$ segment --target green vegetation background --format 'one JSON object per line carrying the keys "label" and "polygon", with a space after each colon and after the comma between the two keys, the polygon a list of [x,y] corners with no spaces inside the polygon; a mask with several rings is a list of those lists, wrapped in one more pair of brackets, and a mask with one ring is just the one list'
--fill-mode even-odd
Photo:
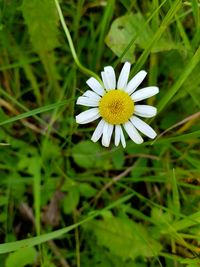
{"label": "green vegetation background", "polygon": [[84,108],[75,106],[76,98],[87,89],[85,82],[88,77],[76,66],[64,32],[61,26],[54,0],[0,0],[0,143],[0,266],[13,267],[33,266],[96,267],[173,267],[200,267],[200,168],[199,147],[200,69],[200,4],[198,0],[181,1],[177,0],[129,1],[131,0],[107,1],[62,0],[60,3],[65,20],[71,34],[78,58],[83,65],[97,74],[107,65],[113,65],[119,74],[123,61],[128,60],[133,64],[131,76],[141,69],[148,70],[148,77],[143,85],[158,85],[161,93],[147,102],[158,107],[158,114],[155,119],[148,121],[160,135],[154,142],[147,140],[139,146],[128,140],[126,149],[111,147],[107,149],[89,141],[96,123],[83,126],[76,125],[74,118]]}

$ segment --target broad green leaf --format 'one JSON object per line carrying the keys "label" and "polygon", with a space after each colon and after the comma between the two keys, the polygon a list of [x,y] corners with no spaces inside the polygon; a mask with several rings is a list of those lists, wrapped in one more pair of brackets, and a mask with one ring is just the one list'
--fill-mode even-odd
{"label": "broad green leaf", "polygon": [[96,168],[100,167],[104,169],[106,169],[107,168],[109,164],[109,160],[102,147],[97,143],[93,143],[90,141],[83,141],[74,146],[72,150],[72,156],[77,165],[86,169],[89,168]]}
{"label": "broad green leaf", "polygon": [[[132,34],[132,28],[129,23],[130,16],[132,17],[132,13],[131,15],[126,15],[118,18],[112,23],[110,30],[107,36],[106,37],[105,41],[108,47],[119,57],[123,52],[126,48],[128,44],[132,39],[133,35]],[[133,63],[135,60],[134,52],[135,48],[135,45],[132,45],[131,47],[126,53],[122,59],[122,61],[129,61]]]}
{"label": "broad green leaf", "polygon": [[155,240],[151,237],[149,235],[144,227],[132,221],[127,218],[121,218],[112,216],[104,216],[104,220],[94,220],[89,223],[85,227],[94,233],[97,239],[98,244],[109,249],[112,254],[121,257],[124,261],[130,259],[135,259],[140,256],[147,257],[156,256],[161,249],[161,245]]}
{"label": "broad green leaf", "polygon": [[160,228],[165,227],[167,226],[165,225],[168,225],[172,223],[172,215],[170,213],[166,212],[165,212],[161,209],[160,209],[157,207],[153,207],[151,210],[151,217],[154,222],[155,220],[155,223],[159,225]]}
{"label": "broad green leaf", "polygon": [[22,248],[10,254],[9,255],[6,260],[6,267],[16,267],[17,264],[17,267],[23,267],[29,264],[33,264],[36,259],[37,252],[36,251],[34,247],[28,247],[26,248]]}
{"label": "broad green leaf", "polygon": [[[128,43],[132,40],[133,36],[139,35],[135,42],[123,57],[123,61],[128,60],[134,63],[134,51],[136,45],[143,49],[145,49],[147,45],[153,37],[154,33],[149,25],[145,26],[145,30],[143,30],[143,26],[145,23],[145,19],[141,13],[132,14],[134,13],[130,13],[118,18],[114,21],[108,34],[105,41],[109,48],[118,56],[120,56],[126,48]],[[168,35],[164,34],[161,38],[157,43],[155,43],[151,50],[153,52],[157,52],[174,49],[176,46]]]}
{"label": "broad green leaf", "polygon": [[51,142],[53,141],[46,138],[44,138],[42,144],[42,150],[41,155],[42,153],[42,158],[44,161],[48,161],[50,160],[52,161],[56,159],[54,158],[59,158],[60,156],[60,152],[58,144],[55,142]]}
{"label": "broad green leaf", "polygon": [[131,141],[133,140],[127,140],[127,147],[125,148],[127,153],[131,155],[140,154],[140,153],[145,154],[145,153],[147,154],[149,153],[149,149],[148,147],[144,147],[136,145]]}
{"label": "broad green leaf", "polygon": [[140,177],[144,176],[144,173],[147,172],[148,168],[148,164],[146,163],[148,163],[146,158],[138,158],[138,159],[135,163],[135,167],[132,169],[131,174],[134,179],[138,178],[142,178]]}
{"label": "broad green leaf", "polygon": [[6,196],[2,195],[1,197],[0,195],[0,206],[3,206],[7,204],[8,200],[8,196]]}
{"label": "broad green leaf", "polygon": [[9,175],[7,176],[7,180],[9,180],[8,184],[10,184],[10,193],[13,197],[14,201],[18,203],[23,201],[25,192],[26,192],[26,187],[24,182],[20,181],[21,177],[19,173],[14,171]]}
{"label": "broad green leaf", "polygon": [[50,51],[54,49],[54,48],[58,46],[58,19],[57,12],[55,6],[54,0],[42,0],[44,1],[38,0],[23,0],[22,9],[23,15],[28,28],[32,44],[37,52],[46,51]]}
{"label": "broad green leaf", "polygon": [[22,8],[21,7],[25,22],[28,28],[29,33],[32,45],[35,51],[40,57],[45,69],[48,76],[49,81],[53,81],[54,79],[59,77],[56,67],[56,59],[54,53],[54,48],[58,47],[58,16],[54,0],[23,0]]}
{"label": "broad green leaf", "polygon": [[147,263],[141,263],[141,259],[140,258],[140,263],[137,262],[132,260],[128,260],[124,262],[121,258],[117,256],[113,256],[113,254],[108,252],[107,249],[104,248],[95,243],[94,237],[93,239],[90,234],[87,237],[87,243],[89,243],[89,253],[83,253],[81,259],[81,266],[86,267],[135,267],[147,267]]}
{"label": "broad green leaf", "polygon": [[122,166],[123,168],[124,160],[125,162],[124,153],[122,149],[118,149],[114,151],[113,152],[111,155],[113,163],[115,168],[120,169]]}
{"label": "broad green leaf", "polygon": [[186,267],[199,267],[199,261],[200,263],[199,258],[197,255],[197,258],[193,258],[189,259],[191,258],[183,259],[182,258],[181,263],[186,264],[187,264]]}
{"label": "broad green leaf", "polygon": [[91,184],[84,183],[80,183],[79,186],[79,190],[81,195],[87,198],[89,198],[95,195],[97,191],[97,190],[90,185]]}
{"label": "broad green leaf", "polygon": [[51,260],[46,257],[44,257],[44,261],[41,266],[42,267],[56,267],[56,265],[52,262],[49,261]]}
{"label": "broad green leaf", "polygon": [[50,201],[55,192],[55,188],[56,188],[58,183],[57,179],[53,179],[56,177],[53,177],[49,176],[49,179],[44,179],[44,181],[42,181],[41,194],[41,205],[42,207],[48,204],[48,201]]}
{"label": "broad green leaf", "polygon": [[78,186],[72,186],[74,187],[70,187],[70,189],[67,194],[63,201],[63,205],[64,213],[69,214],[75,209],[79,202],[80,195]]}
{"label": "broad green leaf", "polygon": [[161,123],[160,124],[160,129],[166,130],[168,128],[175,124],[179,121],[181,121],[182,117],[182,114],[180,114],[175,110],[170,111],[168,112],[168,116],[164,116],[162,119]]}
{"label": "broad green leaf", "polygon": [[102,210],[94,211],[85,218],[85,219],[67,227],[62,228],[58,230],[52,231],[48,233],[33,237],[17,241],[4,243],[5,244],[0,244],[0,254],[15,251],[22,248],[27,247],[38,245],[42,243],[46,242],[49,240],[55,239],[63,235],[81,225],[87,222],[95,217],[100,215],[107,210],[108,210],[120,205],[128,200],[133,197],[133,194],[129,194],[115,201],[111,204],[107,206],[103,209]]}

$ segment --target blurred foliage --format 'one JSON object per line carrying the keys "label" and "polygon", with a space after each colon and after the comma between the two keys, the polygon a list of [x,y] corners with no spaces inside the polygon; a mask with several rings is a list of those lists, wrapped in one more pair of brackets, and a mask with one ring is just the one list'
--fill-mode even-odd
{"label": "blurred foliage", "polygon": [[[77,68],[74,62],[65,36],[60,24],[54,0],[22,0],[18,1],[2,0],[0,6],[0,139],[1,146],[0,161],[0,241],[0,265],[8,267],[16,266],[121,267],[195,267],[199,266],[200,218],[200,184],[199,133],[200,65],[197,51],[200,43],[200,3],[196,0],[186,1],[174,0],[132,1],[128,0],[92,1],[79,0],[59,1],[79,58],[84,65],[99,74],[105,65],[115,65],[117,75],[122,67],[121,62],[128,60],[132,62],[134,71],[141,64],[148,72],[148,77],[143,85],[159,85],[160,95],[148,100],[150,104],[158,106],[181,76],[181,85],[174,97],[170,94],[170,99],[165,108],[151,123],[158,133],[163,135],[153,142],[146,140],[140,147],[128,139],[126,149],[112,145],[109,149],[103,148],[100,143],[92,143],[90,139],[97,122],[84,126],[77,126],[73,117],[83,109],[75,104],[76,98],[87,89],[85,82],[87,78]],[[74,225],[80,221],[82,226],[73,228],[53,240],[44,238],[46,233],[52,234],[65,227]],[[20,119],[16,116],[29,111],[29,115]],[[30,242],[25,246],[20,245],[19,240]],[[193,66],[191,62],[195,54],[197,62]],[[34,241],[33,236],[41,237],[40,241]],[[53,108],[44,110],[50,104],[54,104]],[[6,122],[11,117],[16,118],[11,122]],[[65,105],[61,104],[63,100],[67,100]],[[150,46],[152,40],[157,40]],[[190,137],[194,133],[196,137]]]}
{"label": "blurred foliage", "polygon": [[[133,14],[131,13],[124,16],[118,18],[112,23],[111,28],[106,38],[106,43],[113,51],[117,56],[121,56],[122,52],[127,48],[127,44],[131,42],[132,38],[142,31],[144,26],[145,26],[145,30],[142,35],[139,35],[132,46],[124,56],[122,61],[129,61],[133,63],[135,61],[134,57],[135,51],[135,45],[144,50],[153,37],[154,32],[149,25],[145,25],[145,20],[141,13],[137,13]],[[164,34],[161,38],[153,47],[151,51],[152,53],[159,52],[167,50],[177,49],[176,45],[173,42],[169,34]]]}

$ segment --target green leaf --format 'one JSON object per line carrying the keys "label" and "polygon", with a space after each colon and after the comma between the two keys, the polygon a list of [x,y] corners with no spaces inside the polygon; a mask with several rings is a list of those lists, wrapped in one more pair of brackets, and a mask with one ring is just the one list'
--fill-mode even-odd
{"label": "green leaf", "polygon": [[36,0],[23,0],[22,9],[23,15],[28,28],[31,40],[32,43],[36,52],[46,51],[50,51],[54,49],[54,48],[58,46],[58,38],[57,40],[58,32],[58,18],[56,10],[54,0],[42,0],[44,1]]}
{"label": "green leaf", "polygon": [[153,207],[151,211],[151,216],[152,220],[156,222],[156,224],[158,224],[160,228],[165,227],[167,226],[165,225],[171,225],[172,221],[172,215],[168,212],[164,212],[163,210],[156,207]]}
{"label": "green leaf", "polygon": [[63,206],[64,212],[66,214],[70,214],[77,206],[78,205],[80,196],[79,189],[77,186],[70,187],[70,189],[67,194],[68,195],[64,198],[63,202]]}
{"label": "green leaf", "polygon": [[111,204],[107,206],[103,209],[97,211],[93,211],[92,213],[87,215],[87,216],[84,220],[80,221],[79,222],[69,226],[44,234],[30,238],[25,239],[17,241],[0,244],[0,254],[15,251],[22,248],[32,246],[38,245],[42,243],[46,242],[49,240],[55,239],[63,235],[81,225],[87,222],[95,217],[100,215],[107,210],[109,210],[115,207],[120,205],[128,200],[133,197],[133,193],[125,196],[118,199]]}
{"label": "green leaf", "polygon": [[[132,37],[131,32],[132,32],[131,27],[129,23],[130,16],[132,17],[132,13],[131,15],[126,15],[118,18],[112,23],[110,30],[107,36],[106,37],[105,41],[108,47],[119,57],[123,52],[127,46],[127,44],[131,41]],[[122,59],[122,61],[130,61],[132,64],[135,60],[134,54],[135,46],[135,45],[132,45],[128,51],[126,53]]]}
{"label": "green leaf", "polygon": [[74,146],[72,150],[72,156],[77,165],[86,169],[89,168],[96,168],[100,167],[104,169],[106,169],[109,164],[109,160],[107,155],[104,153],[102,152],[104,151],[102,147],[97,143],[93,143],[90,141],[83,141]]}
{"label": "green leaf", "polygon": [[148,167],[147,163],[148,163],[146,158],[138,158],[138,159],[135,164],[135,167],[132,169],[131,174],[133,178],[141,178],[148,169]]}
{"label": "green leaf", "polygon": [[22,248],[10,254],[9,255],[6,260],[6,267],[16,267],[16,263],[17,265],[17,267],[23,267],[29,264],[33,264],[36,259],[37,252],[36,251],[34,247],[28,247],[26,248]]}
{"label": "green leaf", "polygon": [[48,179],[44,179],[41,189],[41,206],[43,206],[47,205],[48,201],[50,201],[55,192],[55,188],[57,188],[57,183],[58,185],[57,179],[55,179],[51,177]]}
{"label": "green leaf", "polygon": [[124,157],[124,153],[122,149],[118,149],[114,151],[113,152],[111,155],[113,163],[115,168],[120,169],[122,167],[123,167],[125,159]]}
{"label": "green leaf", "polygon": [[140,256],[149,257],[158,255],[158,254],[161,249],[161,245],[151,237],[149,235],[144,227],[132,221],[127,218],[122,218],[116,217],[110,216],[104,216],[104,220],[94,220],[89,223],[86,227],[93,231],[97,239],[98,244],[110,250],[110,252],[117,256],[121,257],[124,261],[130,259],[135,259]]}
{"label": "green leaf", "polygon": [[194,258],[196,259],[183,259],[182,258],[181,263],[186,264],[188,264],[187,267],[199,267],[199,258]]}
{"label": "green leaf", "polygon": [[54,48],[58,47],[58,24],[59,20],[54,0],[30,0],[32,1],[27,0],[23,0],[22,8],[21,7],[25,22],[28,28],[29,33],[32,45],[35,51],[39,55],[44,67],[48,77],[49,81],[55,81],[55,78],[59,78],[59,76],[56,67],[56,59],[54,53]]}
{"label": "green leaf", "polygon": [[41,155],[42,153],[42,158],[44,161],[48,161],[50,160],[52,161],[56,159],[54,158],[59,159],[60,155],[60,152],[58,144],[54,142],[51,142],[53,141],[46,138],[45,137],[42,141],[42,148]]}
{"label": "green leaf", "polygon": [[79,186],[79,190],[81,195],[87,198],[89,198],[95,195],[97,191],[97,190],[90,185],[86,183],[80,183]]}
{"label": "green leaf", "polygon": [[[128,43],[130,43],[133,37],[138,35],[138,38],[136,38],[135,43],[130,48],[124,56],[122,60],[124,61],[129,60],[130,62],[134,62],[134,53],[135,47],[137,44],[140,48],[145,49],[147,45],[153,37],[154,33],[150,26],[148,25],[145,26],[145,30],[143,30],[143,26],[145,23],[145,19],[140,12],[135,14],[130,13],[118,18],[112,23],[111,28],[106,38],[106,43],[111,50],[118,56],[120,56],[126,48]],[[157,52],[174,49],[177,46],[173,42],[170,37],[165,34],[159,41],[155,43],[151,50],[153,52]]]}
{"label": "green leaf", "polygon": [[89,244],[89,249],[87,248],[88,253],[84,253],[81,258],[81,266],[86,267],[91,267],[95,266],[100,267],[147,267],[146,263],[139,263],[132,260],[127,260],[125,263],[120,257],[116,256],[114,257],[112,256],[114,255],[104,248],[103,248],[97,244],[96,244],[95,240],[90,236],[92,235],[89,235],[85,238],[87,238],[87,242],[91,244]]}
{"label": "green leaf", "polygon": [[158,112],[161,112],[167,105],[174,96],[179,90],[188,77],[192,72],[195,67],[196,67],[200,60],[200,45],[191,59],[188,63],[183,69],[181,74],[174,84],[173,85],[162,98],[158,105]]}

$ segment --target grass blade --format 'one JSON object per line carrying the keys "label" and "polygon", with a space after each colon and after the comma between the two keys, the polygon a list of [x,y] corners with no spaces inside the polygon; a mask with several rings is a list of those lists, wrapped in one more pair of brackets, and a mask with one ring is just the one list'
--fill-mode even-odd
{"label": "grass blade", "polygon": [[161,100],[159,104],[158,105],[158,113],[160,113],[167,105],[172,98],[177,92],[181,87],[184,82],[188,77],[195,67],[196,67],[200,60],[200,46],[199,46],[194,55],[186,67],[183,71],[180,77],[179,78],[171,88],[165,95]]}
{"label": "grass blade", "polygon": [[36,115],[37,114],[43,113],[54,109],[58,107],[60,107],[65,105],[70,101],[65,100],[57,103],[56,103],[48,105],[29,111],[26,112],[13,117],[2,122],[0,122],[0,126],[2,126],[19,120]]}

